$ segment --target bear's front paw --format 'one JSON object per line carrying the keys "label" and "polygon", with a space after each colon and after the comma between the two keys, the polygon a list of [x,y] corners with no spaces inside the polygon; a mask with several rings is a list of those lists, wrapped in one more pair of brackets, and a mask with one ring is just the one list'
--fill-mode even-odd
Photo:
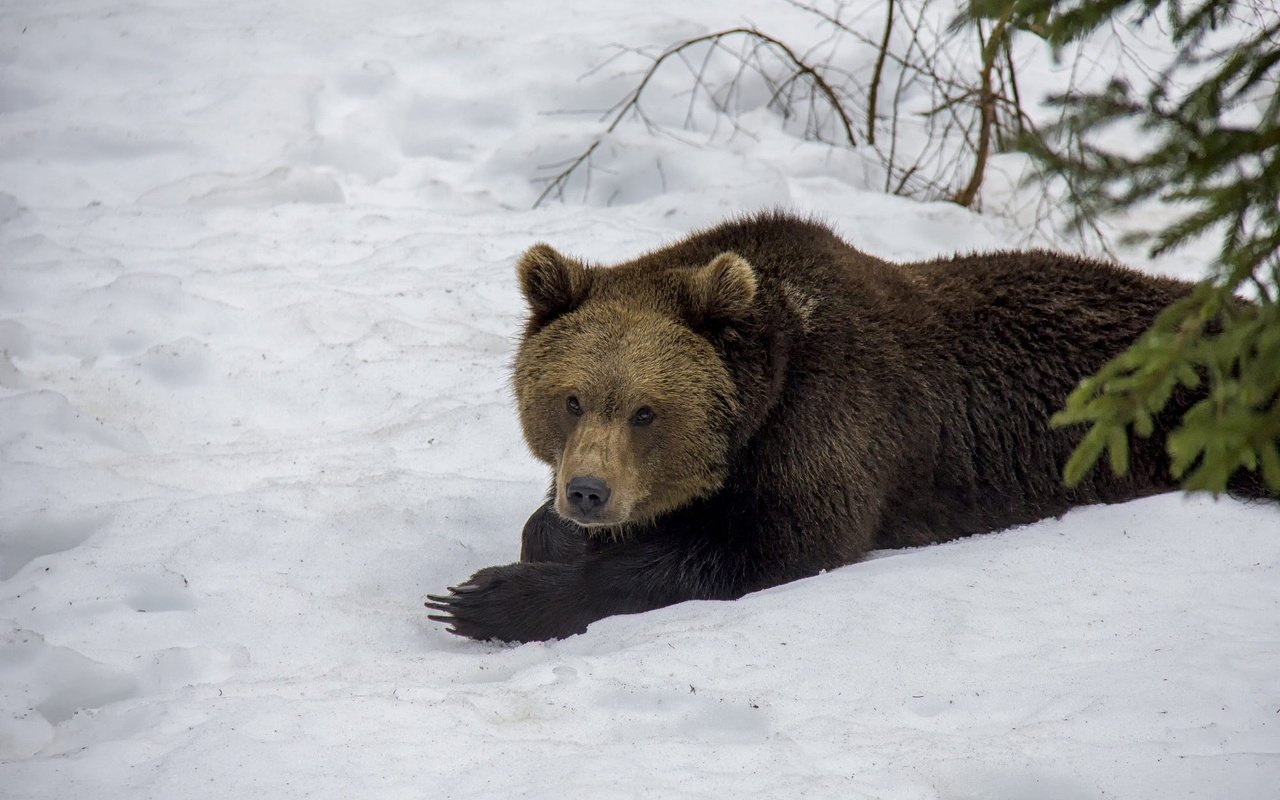
{"label": "bear's front paw", "polygon": [[495,639],[510,642],[541,641],[565,637],[584,631],[590,619],[584,619],[580,592],[575,591],[576,570],[570,565],[550,563],[518,563],[482,569],[462,584],[449,588],[450,595],[429,595],[425,606],[442,613],[429,615],[430,619],[447,624],[451,633],[479,640]]}

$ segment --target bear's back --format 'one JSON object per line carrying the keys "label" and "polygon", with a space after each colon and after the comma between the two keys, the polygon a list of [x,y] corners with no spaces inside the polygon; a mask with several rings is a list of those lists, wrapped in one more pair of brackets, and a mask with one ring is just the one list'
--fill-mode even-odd
{"label": "bear's back", "polygon": [[1077,488],[1064,486],[1060,471],[1080,439],[1081,428],[1051,429],[1048,421],[1082,379],[1094,373],[1144,332],[1163,308],[1191,291],[1191,284],[1146,275],[1130,269],[1058,253],[1033,251],[980,253],[901,266],[918,289],[915,301],[929,308],[929,322],[916,330],[912,346],[920,349],[934,374],[929,387],[943,421],[936,433],[936,453],[930,475],[913,476],[919,484],[900,486],[895,501],[909,511],[887,523],[882,535],[885,544],[911,544],[1001,528],[1059,514],[1076,505],[1127,499],[1173,489],[1161,434],[1190,399],[1183,393],[1157,422],[1157,436],[1134,441],[1130,473],[1119,478],[1106,469],[1093,470]]}
{"label": "bear's back", "polygon": [[827,502],[854,507],[874,497],[883,508],[874,546],[924,544],[1042,519],[1081,504],[1118,501],[1174,488],[1159,436],[1135,442],[1130,475],[1118,478],[1105,469],[1094,470],[1079,487],[1064,487],[1060,471],[1082,434],[1079,428],[1051,429],[1048,420],[1078,383],[1131,344],[1167,305],[1190,290],[1191,285],[1095,261],[1046,251],[981,253],[906,264],[893,264],[858,250],[820,223],[773,212],[728,222],[638,258],[622,267],[645,271],[697,266],[728,250],[745,258],[758,272],[770,310],[770,334],[787,337],[788,361],[781,399],[751,448],[742,485],[758,492],[762,468],[774,477],[771,493],[813,492],[816,479],[824,496],[849,491],[847,500]]}

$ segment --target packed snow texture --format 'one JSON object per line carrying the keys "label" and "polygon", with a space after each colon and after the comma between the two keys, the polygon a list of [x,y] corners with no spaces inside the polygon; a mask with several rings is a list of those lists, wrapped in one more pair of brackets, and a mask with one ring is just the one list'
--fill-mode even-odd
{"label": "packed snow texture", "polygon": [[[592,114],[556,113],[608,107],[634,82],[636,59],[595,71],[618,44],[654,46],[748,20],[801,43],[818,36],[814,18],[778,1],[642,4],[227,2],[73,0],[0,6],[0,796],[18,798],[680,797],[999,798],[1275,798],[1280,781],[1280,514],[1230,501],[1167,495],[935,547],[895,552],[730,603],[698,602],[600,622],[568,641],[510,647],[459,640],[424,618],[422,596],[517,555],[520,525],[543,496],[548,472],[524,451],[507,378],[523,308],[512,277],[513,256],[538,239],[601,262],[626,257],[731,214],[774,205],[822,216],[859,247],[895,259],[1024,244],[1023,228],[1007,219],[877,194],[869,160],[798,138],[765,109],[742,120],[742,133],[710,147],[625,127],[584,203],[530,209],[538,167],[576,152],[599,127]],[[1023,94],[1045,94],[1061,76],[1045,54],[1028,51]],[[1205,262],[1183,256],[1143,267],[1195,277]],[[878,30],[881,4],[868,1],[853,21]]]}

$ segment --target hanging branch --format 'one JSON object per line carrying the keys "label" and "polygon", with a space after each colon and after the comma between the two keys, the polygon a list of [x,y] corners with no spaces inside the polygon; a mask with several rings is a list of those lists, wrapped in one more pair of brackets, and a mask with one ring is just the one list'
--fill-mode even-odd
{"label": "hanging branch", "polygon": [[[886,0],[884,26],[873,39],[841,20],[842,5],[831,11],[801,0],[786,0],[792,7],[819,18],[830,36],[803,51],[753,27],[733,27],[682,40],[650,56],[634,87],[600,117],[604,127],[572,158],[541,167],[541,190],[533,206],[564,197],[571,185],[589,195],[604,145],[625,120],[638,119],[651,131],[674,137],[672,129],[660,128],[648,113],[657,74],[674,61],[690,76],[687,98],[682,96],[684,129],[696,129],[699,107],[715,109],[707,139],[714,139],[725,121],[736,130],[744,96],[758,87],[767,91],[766,107],[778,112],[784,121],[802,120],[806,137],[851,149],[865,143],[884,171],[885,191],[926,200],[949,200],[969,207],[977,203],[992,150],[1031,128],[1022,109],[1009,43],[1014,31],[1025,29],[1009,19],[1011,0],[988,0],[1004,18],[992,19],[989,39],[976,18],[948,25],[937,19],[941,7],[929,0],[910,6],[899,0]],[[981,57],[976,65],[960,54],[972,51],[974,37]],[[841,60],[818,50],[837,42]],[[854,130],[854,120],[866,130],[860,141]],[[877,120],[886,119],[886,129],[877,137]],[[727,59],[731,68],[727,76],[717,75]],[[905,41],[902,47],[891,46],[896,37]]]}
{"label": "hanging branch", "polygon": [[[561,199],[571,177],[586,163],[589,167],[592,156],[609,135],[613,133],[624,119],[634,113],[644,118],[641,106],[642,97],[650,82],[664,64],[673,57],[684,59],[688,50],[708,42],[712,49],[720,47],[723,40],[729,37],[743,37],[758,46],[748,54],[737,54],[743,65],[733,82],[735,86],[748,65],[758,73],[764,74],[758,51],[761,45],[791,65],[792,73],[777,84],[770,102],[777,102],[781,92],[798,81],[807,80],[824,99],[843,129],[844,137],[850,148],[857,147],[850,114],[831,85],[817,69],[780,40],[751,27],[736,27],[688,39],[669,47],[656,57],[644,73],[635,88],[606,114],[610,124],[577,157],[550,166],[564,168],[553,176],[543,179],[547,184],[533,204],[536,209],[551,195]],[[707,90],[704,78],[708,63],[705,57],[694,75],[695,87],[700,85]]]}

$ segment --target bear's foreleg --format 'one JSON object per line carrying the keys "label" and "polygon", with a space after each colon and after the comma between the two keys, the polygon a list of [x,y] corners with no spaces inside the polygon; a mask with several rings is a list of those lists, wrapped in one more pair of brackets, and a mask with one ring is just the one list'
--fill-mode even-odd
{"label": "bear's foreleg", "polygon": [[534,562],[573,563],[585,556],[587,539],[583,527],[565,519],[554,511],[553,500],[549,500],[533,513],[523,528],[520,556],[520,562]]}
{"label": "bear's foreleg", "polygon": [[576,588],[580,582],[580,566],[547,562],[521,562],[509,565],[489,567],[477,572],[461,585],[449,588],[449,594],[444,596],[428,595],[427,607],[442,613],[429,615],[430,619],[447,624],[451,633],[479,640],[496,640],[512,642],[540,641],[559,638],[582,632],[593,618]]}
{"label": "bear's foreleg", "polygon": [[656,539],[615,542],[591,551],[573,563],[524,562],[482,569],[458,587],[451,587],[449,595],[429,596],[426,606],[438,612],[429,618],[446,624],[453,633],[475,639],[527,642],[562,638],[585,631],[590,622],[613,615],[638,613],[693,599],[735,599],[747,590],[726,576],[743,574],[732,566],[725,553],[712,550],[704,552],[675,536]]}

